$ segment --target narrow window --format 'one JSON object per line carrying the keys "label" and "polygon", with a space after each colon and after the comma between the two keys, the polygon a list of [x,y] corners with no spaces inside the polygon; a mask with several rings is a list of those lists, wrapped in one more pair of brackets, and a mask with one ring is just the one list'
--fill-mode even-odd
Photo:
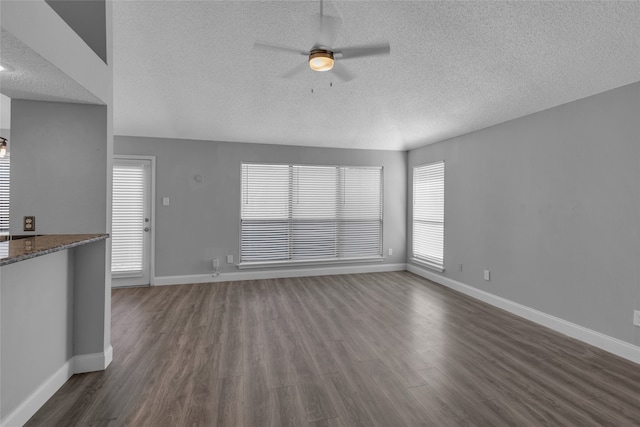
{"label": "narrow window", "polygon": [[10,223],[9,215],[10,205],[10,159],[9,155],[0,158],[0,235],[8,235]]}
{"label": "narrow window", "polygon": [[412,237],[413,255],[413,261],[423,264],[437,271],[444,271],[444,161],[425,165],[413,167],[413,233]]}

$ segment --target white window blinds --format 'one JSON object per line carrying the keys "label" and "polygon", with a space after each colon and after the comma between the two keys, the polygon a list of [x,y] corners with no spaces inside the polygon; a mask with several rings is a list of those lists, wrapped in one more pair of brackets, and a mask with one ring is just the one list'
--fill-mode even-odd
{"label": "white window blinds", "polygon": [[112,233],[112,273],[117,277],[142,275],[143,266],[144,216],[144,188],[145,182],[144,165],[132,163],[114,165],[113,172]]}
{"label": "white window blinds", "polygon": [[4,235],[9,234],[9,228],[10,190],[10,159],[8,155],[0,159],[0,235]]}
{"label": "white window blinds", "polygon": [[444,161],[431,164],[413,167],[413,233],[412,237],[413,247],[413,257],[420,262],[424,263],[430,267],[440,271],[444,271]]}
{"label": "white window blinds", "polygon": [[314,260],[329,260],[374,257],[380,257],[382,253],[382,167],[356,167],[258,164],[243,163],[242,169],[241,246],[241,264]]}

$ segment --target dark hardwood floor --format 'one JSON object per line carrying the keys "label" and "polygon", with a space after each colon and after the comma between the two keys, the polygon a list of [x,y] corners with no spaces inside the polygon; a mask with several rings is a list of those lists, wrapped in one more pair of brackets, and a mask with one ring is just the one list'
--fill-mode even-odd
{"label": "dark hardwood floor", "polygon": [[407,272],[398,272],[113,290],[112,304],[112,340],[115,358],[107,371],[73,376],[26,425],[33,426],[383,426],[640,426],[640,365],[624,360],[447,289]]}

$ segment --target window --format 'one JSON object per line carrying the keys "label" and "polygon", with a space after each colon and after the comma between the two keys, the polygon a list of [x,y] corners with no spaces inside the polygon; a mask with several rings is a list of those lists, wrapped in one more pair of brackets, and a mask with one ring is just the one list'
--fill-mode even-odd
{"label": "window", "polygon": [[413,233],[412,237],[413,247],[413,260],[436,270],[444,271],[444,162],[438,162],[413,168]]}
{"label": "window", "polygon": [[284,262],[345,260],[382,257],[382,167],[314,166],[242,163],[241,241],[241,265]]}
{"label": "window", "polygon": [[143,228],[145,215],[144,204],[144,192],[145,180],[144,165],[133,162],[126,162],[122,161],[113,166],[112,228],[112,259],[111,272],[116,277],[133,277],[142,275],[144,258],[143,243],[145,235]]}
{"label": "window", "polygon": [[9,228],[10,190],[10,160],[9,155],[7,155],[0,159],[0,235],[9,235]]}

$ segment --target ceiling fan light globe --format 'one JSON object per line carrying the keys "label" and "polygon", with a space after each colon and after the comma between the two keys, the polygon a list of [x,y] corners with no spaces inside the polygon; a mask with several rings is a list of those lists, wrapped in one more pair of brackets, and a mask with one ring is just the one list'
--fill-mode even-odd
{"label": "ceiling fan light globe", "polygon": [[333,68],[334,62],[333,53],[329,51],[321,50],[316,51],[312,51],[309,57],[309,66],[312,70],[317,71],[328,71]]}
{"label": "ceiling fan light globe", "polygon": [[1,63],[3,64],[0,64],[0,72],[10,72],[15,70],[14,67],[11,66],[5,63]]}

